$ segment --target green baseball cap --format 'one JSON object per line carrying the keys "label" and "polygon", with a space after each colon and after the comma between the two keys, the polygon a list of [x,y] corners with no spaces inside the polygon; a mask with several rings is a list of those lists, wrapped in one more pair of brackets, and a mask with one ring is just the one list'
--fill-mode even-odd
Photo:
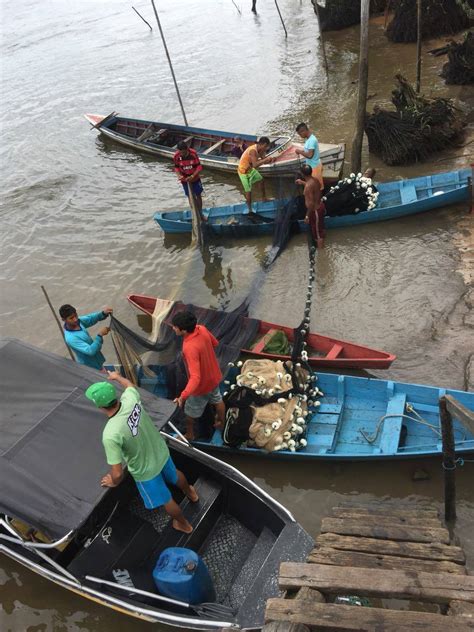
{"label": "green baseball cap", "polygon": [[93,384],[86,390],[85,394],[88,399],[94,402],[95,405],[100,408],[108,406],[117,400],[117,393],[115,387],[109,382],[102,381]]}

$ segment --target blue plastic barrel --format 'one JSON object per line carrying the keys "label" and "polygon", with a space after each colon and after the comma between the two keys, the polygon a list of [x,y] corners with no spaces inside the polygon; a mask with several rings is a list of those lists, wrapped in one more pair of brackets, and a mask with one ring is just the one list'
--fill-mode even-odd
{"label": "blue plastic barrel", "polygon": [[154,581],[159,593],[165,596],[191,604],[215,601],[215,590],[208,570],[204,562],[197,553],[190,549],[179,547],[171,547],[164,550],[159,556],[153,572]]}

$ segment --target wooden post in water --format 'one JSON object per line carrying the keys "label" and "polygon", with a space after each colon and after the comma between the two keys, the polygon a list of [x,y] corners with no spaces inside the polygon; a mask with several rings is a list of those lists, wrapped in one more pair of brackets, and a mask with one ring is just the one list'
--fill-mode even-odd
{"label": "wooden post in water", "polygon": [[188,122],[186,116],[184,108],[179,90],[175,76],[174,71],[169,53],[164,35],[159,18],[158,14],[156,9],[154,0],[151,0],[151,2],[155,15],[158,26],[167,58],[172,76],[174,84],[178,98],[182,113],[184,121],[186,126],[188,126]]}
{"label": "wooden post in water", "polygon": [[277,0],[275,0],[275,3],[279,16],[285,32],[285,37],[286,39],[288,35],[286,27],[280,11],[280,9]]}
{"label": "wooden post in water", "polygon": [[442,437],[442,463],[444,471],[445,518],[445,520],[449,522],[456,519],[456,498],[455,475],[455,448],[453,431],[452,418],[447,406],[447,402],[445,397],[441,397],[439,401],[439,406]]}
{"label": "wooden post in water", "polygon": [[321,25],[319,10],[319,8],[317,0],[314,0],[313,4],[317,19],[318,24],[319,36],[322,48],[323,56],[323,61],[325,69],[326,75],[326,87],[329,88],[329,82],[328,65],[326,53],[325,48],[325,44],[322,30]]}
{"label": "wooden post in water", "polygon": [[419,94],[421,87],[421,50],[422,34],[421,30],[422,14],[422,0],[417,0],[417,52],[416,75],[416,93]]}
{"label": "wooden post in water", "polygon": [[358,173],[361,169],[362,149],[366,112],[366,108],[368,85],[368,55],[369,43],[368,39],[369,35],[369,10],[370,0],[361,0],[360,41],[359,65],[358,96],[356,128],[352,144],[351,167],[352,172]]}
{"label": "wooden post in water", "polygon": [[257,11],[256,6],[257,0],[252,0],[252,6],[251,11],[255,13],[256,15]]}
{"label": "wooden post in water", "polygon": [[42,284],[41,287],[47,302],[55,319],[59,329],[61,333],[61,336],[65,344],[69,354],[72,360],[76,361],[74,356],[71,350],[65,341],[64,336],[64,331],[62,326],[50,300],[45,288]]}

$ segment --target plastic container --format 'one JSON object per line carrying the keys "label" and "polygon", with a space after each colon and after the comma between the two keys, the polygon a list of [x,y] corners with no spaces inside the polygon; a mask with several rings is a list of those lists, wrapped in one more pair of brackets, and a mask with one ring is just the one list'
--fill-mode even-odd
{"label": "plastic container", "polygon": [[190,549],[179,547],[171,547],[164,550],[159,556],[153,572],[154,581],[158,591],[162,595],[191,604],[215,601],[215,592],[212,580],[206,565],[199,555]]}

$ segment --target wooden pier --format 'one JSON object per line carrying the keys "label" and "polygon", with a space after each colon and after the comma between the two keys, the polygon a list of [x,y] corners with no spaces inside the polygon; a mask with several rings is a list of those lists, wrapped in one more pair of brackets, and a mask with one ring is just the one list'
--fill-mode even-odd
{"label": "wooden pier", "polygon": [[[406,630],[424,630],[432,632],[444,632],[452,627],[458,632],[474,630],[474,576],[467,575],[464,552],[461,547],[450,543],[450,533],[441,521],[437,509],[431,506],[418,506],[389,502],[381,502],[370,504],[353,504],[345,503],[333,508],[331,516],[323,519],[320,533],[306,563],[281,563],[278,586],[286,591],[285,598],[272,598],[267,601],[265,632],[302,632],[306,630],[337,630],[395,632]],[[339,595],[353,595],[370,599],[375,607],[328,603]],[[381,607],[381,599],[406,600],[420,605],[402,604],[403,610],[395,609],[400,606]]]}

